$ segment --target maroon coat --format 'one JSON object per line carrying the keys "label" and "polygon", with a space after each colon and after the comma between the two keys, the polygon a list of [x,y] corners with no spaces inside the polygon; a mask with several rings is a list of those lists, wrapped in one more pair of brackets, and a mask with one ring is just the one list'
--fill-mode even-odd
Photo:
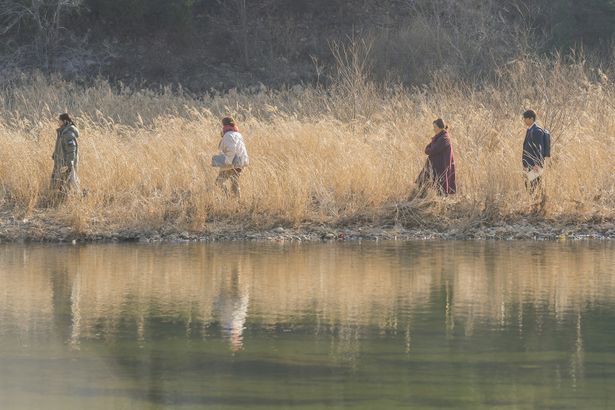
{"label": "maroon coat", "polygon": [[431,171],[428,175],[432,175],[431,179],[440,189],[440,193],[447,195],[456,193],[455,166],[453,152],[453,148],[447,131],[445,130],[434,136],[429,144],[425,147],[425,152],[428,156],[428,166],[430,165]]}

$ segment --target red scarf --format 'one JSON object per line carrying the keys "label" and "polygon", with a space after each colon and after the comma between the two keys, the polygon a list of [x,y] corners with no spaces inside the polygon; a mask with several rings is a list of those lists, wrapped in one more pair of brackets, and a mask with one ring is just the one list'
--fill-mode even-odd
{"label": "red scarf", "polygon": [[226,134],[228,132],[232,132],[230,131],[237,132],[239,131],[237,127],[232,125],[224,125],[222,131],[222,135]]}

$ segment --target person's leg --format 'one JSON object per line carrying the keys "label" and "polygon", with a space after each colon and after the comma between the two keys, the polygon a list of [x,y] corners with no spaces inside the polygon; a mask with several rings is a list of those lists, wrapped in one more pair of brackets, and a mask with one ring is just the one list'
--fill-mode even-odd
{"label": "person's leg", "polygon": [[537,177],[537,178],[530,182],[530,191],[533,196],[536,192],[541,190],[541,177]]}
{"label": "person's leg", "polygon": [[240,198],[241,194],[239,182],[239,177],[241,173],[242,169],[238,168],[231,171],[233,172],[230,177],[231,181],[231,186],[233,194],[238,198]]}
{"label": "person's leg", "polygon": [[75,167],[75,169],[68,173],[67,180],[67,185],[69,192],[73,195],[81,196],[82,195],[79,178],[77,174],[77,170]]}
{"label": "person's leg", "polygon": [[60,203],[64,201],[68,195],[69,189],[70,189],[69,184],[69,172],[66,170],[60,170],[58,173],[57,185],[57,189],[55,191],[55,202]]}
{"label": "person's leg", "polygon": [[446,178],[445,174],[441,174],[443,175],[435,175],[433,185],[435,189],[438,196],[446,196],[447,192],[446,183],[445,177]]}
{"label": "person's leg", "polygon": [[218,187],[225,193],[223,194],[228,194],[227,188],[226,188],[225,184],[226,182],[229,177],[229,171],[225,170],[220,170],[218,177],[217,177],[215,182]]}
{"label": "person's leg", "polygon": [[534,192],[538,194],[538,196],[537,194],[539,200],[538,204],[537,204],[540,211],[544,213],[546,205],[547,200],[546,195],[546,191],[544,183],[541,176],[535,180]]}
{"label": "person's leg", "polygon": [[540,177],[530,181],[526,178],[525,181],[525,185],[527,190],[530,195],[534,195],[538,186],[539,186],[540,181]]}
{"label": "person's leg", "polygon": [[59,172],[55,166],[54,167],[50,180],[49,189],[50,191],[54,191],[58,189],[59,185]]}
{"label": "person's leg", "polygon": [[534,208],[534,212],[544,212],[546,203],[546,195],[543,183],[542,184],[542,179],[543,178],[539,177],[531,181],[526,180],[526,187],[528,192],[532,199],[532,207]]}

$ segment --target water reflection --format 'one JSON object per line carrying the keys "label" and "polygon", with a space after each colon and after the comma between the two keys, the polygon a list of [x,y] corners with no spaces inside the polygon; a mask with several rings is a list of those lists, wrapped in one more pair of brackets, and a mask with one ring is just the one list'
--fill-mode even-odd
{"label": "water reflection", "polygon": [[[241,280],[242,278],[237,265],[231,269],[228,282],[221,286],[218,294],[215,299],[212,317],[217,318],[220,323],[224,335],[229,341],[231,349],[234,353],[243,347],[243,336],[244,326],[246,321],[250,297],[249,296],[250,292],[246,282]],[[207,321],[212,319],[201,318]]]}
{"label": "water reflection", "polygon": [[[311,340],[300,354],[288,349],[283,355],[286,365],[309,362],[324,349],[328,355],[327,365],[357,370],[378,353],[380,362],[401,353],[408,360],[427,360],[430,354],[451,356],[459,352],[470,355],[498,349],[512,353],[539,351],[565,352],[567,359],[553,367],[551,378],[576,389],[586,383],[588,343],[596,351],[604,350],[612,331],[598,326],[597,311],[612,315],[615,305],[615,246],[605,243],[409,243],[405,244],[289,245],[251,245],[245,244],[165,246],[0,246],[0,359],[4,352],[26,351],[54,339],[75,353],[100,341],[115,356],[110,372],[126,374],[146,384],[144,398],[153,403],[171,400],[161,392],[172,390],[174,381],[163,375],[173,365],[160,353],[161,343],[191,342],[194,350],[209,343],[224,343],[227,354],[273,355],[272,349],[287,349],[286,341]],[[185,369],[191,369],[201,360],[198,355],[173,359],[185,362]],[[275,372],[280,362],[258,360],[258,366]],[[147,359],[134,359],[137,353],[123,354],[127,347],[136,346]],[[217,359],[209,357],[203,366],[216,368]]]}
{"label": "water reflection", "polygon": [[[435,298],[442,297],[444,305],[442,316],[447,329],[453,332],[460,323],[470,336],[479,322],[501,327],[516,326],[522,335],[526,326],[540,327],[546,316],[561,322],[571,315],[581,318],[581,312],[591,307],[612,304],[615,299],[615,272],[612,246],[604,244],[541,244],[513,245],[485,243],[449,246],[438,244],[343,246],[263,246],[256,248],[247,245],[162,247],[128,246],[38,247],[0,247],[0,331],[17,330],[23,335],[43,335],[67,313],[70,317],[70,342],[77,347],[80,339],[103,336],[108,339],[117,338],[121,320],[131,319],[137,339],[146,340],[148,316],[167,317],[183,321],[187,333],[206,333],[213,322],[218,324],[234,349],[241,348],[243,331],[248,318],[262,326],[313,321],[319,326],[375,326],[383,331],[406,331],[408,326],[404,321],[417,312],[431,309]],[[532,323],[525,323],[523,306],[532,306]],[[341,330],[346,335],[354,332]]]}

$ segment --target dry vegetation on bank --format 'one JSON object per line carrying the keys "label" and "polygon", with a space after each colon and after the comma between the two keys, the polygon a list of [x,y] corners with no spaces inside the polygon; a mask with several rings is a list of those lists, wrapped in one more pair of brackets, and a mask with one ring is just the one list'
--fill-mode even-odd
{"label": "dry vegetation on bank", "polygon": [[[78,233],[108,232],[116,229],[202,231],[229,223],[264,229],[279,224],[295,226],[305,223],[337,225],[363,222],[448,227],[479,220],[488,223],[534,213],[533,201],[525,192],[520,167],[521,146],[525,130],[519,113],[532,106],[553,135],[552,157],[546,175],[546,201],[541,215],[552,220],[603,220],[615,217],[615,87],[603,75],[579,62],[525,60],[513,62],[503,69],[496,84],[477,88],[438,75],[430,86],[419,89],[373,86],[360,71],[340,69],[338,84],[327,90],[297,87],[281,91],[261,90],[193,97],[176,90],[145,91],[115,90],[103,81],[87,88],[57,80],[28,78],[0,92],[0,203],[4,213],[17,218],[43,218],[71,226]],[[431,121],[440,116],[450,122],[458,170],[459,195],[445,199],[430,197],[410,202],[406,201],[425,159],[423,149],[431,136]],[[73,113],[80,131],[80,178],[88,194],[85,198],[73,198],[57,208],[45,207],[55,136],[55,118],[61,110]],[[227,201],[213,186],[217,171],[208,165],[219,139],[219,118],[224,114],[236,115],[250,152],[251,166],[242,176],[242,202]]]}

